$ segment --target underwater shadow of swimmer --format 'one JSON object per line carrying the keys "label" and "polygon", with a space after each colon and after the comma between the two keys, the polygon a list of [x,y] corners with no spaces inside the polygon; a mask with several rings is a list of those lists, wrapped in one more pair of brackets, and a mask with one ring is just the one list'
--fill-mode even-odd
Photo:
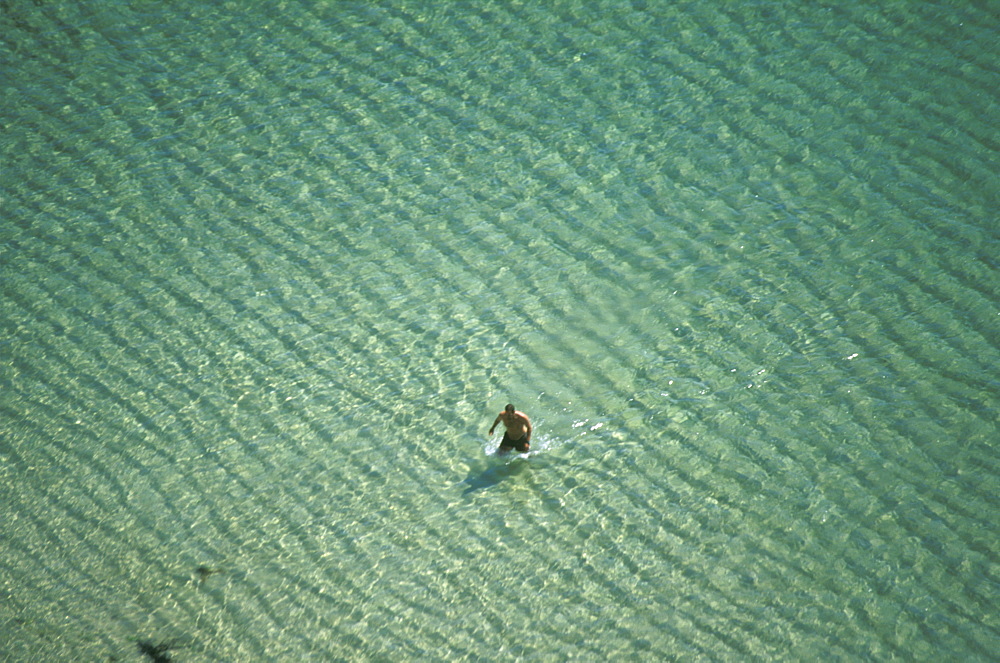
{"label": "underwater shadow of swimmer", "polygon": [[468,495],[473,492],[494,486],[511,477],[521,473],[528,465],[522,462],[514,462],[500,465],[494,465],[479,473],[472,472],[461,484],[468,484],[462,495]]}

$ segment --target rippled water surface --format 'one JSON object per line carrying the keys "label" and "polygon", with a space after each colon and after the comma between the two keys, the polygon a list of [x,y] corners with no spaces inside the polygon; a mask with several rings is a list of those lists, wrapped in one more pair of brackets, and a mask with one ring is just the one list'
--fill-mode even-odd
{"label": "rippled water surface", "polygon": [[[22,661],[151,660],[150,652],[178,661],[341,660],[990,660],[1000,649],[997,416],[1000,406],[1000,226],[998,222],[998,15],[991,3],[342,2],[212,3],[188,2],[6,3],[0,14],[0,193],[0,659]],[[533,417],[532,455],[498,460],[486,429],[508,400]]]}

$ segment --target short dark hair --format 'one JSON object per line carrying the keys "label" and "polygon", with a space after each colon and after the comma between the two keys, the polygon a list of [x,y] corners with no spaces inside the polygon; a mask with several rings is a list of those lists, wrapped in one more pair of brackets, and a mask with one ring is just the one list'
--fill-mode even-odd
{"label": "short dark hair", "polygon": [[511,413],[515,411],[515,408],[513,404],[508,403],[505,407],[505,411],[507,412],[511,412]]}

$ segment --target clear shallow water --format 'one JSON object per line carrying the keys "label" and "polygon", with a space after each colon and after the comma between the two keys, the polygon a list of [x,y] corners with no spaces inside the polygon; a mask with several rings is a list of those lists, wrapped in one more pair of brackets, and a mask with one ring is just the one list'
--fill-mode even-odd
{"label": "clear shallow water", "polygon": [[[174,660],[593,660],[906,659],[986,660],[999,649],[996,418],[1000,406],[997,257],[997,17],[984,6],[845,5],[559,4],[544,9],[516,4],[263,6],[99,3],[80,8],[20,6],[3,10],[2,255],[0,651],[10,660],[141,660],[135,641],[170,644]],[[508,400],[534,417],[537,453],[528,459],[493,460],[485,429]]]}

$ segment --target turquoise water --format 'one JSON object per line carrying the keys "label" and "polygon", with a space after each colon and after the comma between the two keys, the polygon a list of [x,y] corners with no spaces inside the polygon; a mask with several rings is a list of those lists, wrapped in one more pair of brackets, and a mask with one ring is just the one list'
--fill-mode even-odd
{"label": "turquoise water", "polygon": [[[997,416],[1000,406],[1000,227],[998,223],[998,15],[990,3],[296,2],[278,3],[7,3],[2,10],[2,219],[0,223],[0,659],[21,661],[142,660],[140,642],[179,661],[418,660],[991,660],[1000,649]],[[530,458],[495,459],[485,431],[508,400],[531,415],[536,430]]]}

